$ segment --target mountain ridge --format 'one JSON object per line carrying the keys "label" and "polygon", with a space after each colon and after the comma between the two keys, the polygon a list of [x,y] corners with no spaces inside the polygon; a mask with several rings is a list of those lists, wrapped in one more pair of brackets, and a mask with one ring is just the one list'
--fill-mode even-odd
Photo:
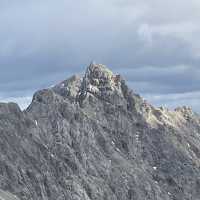
{"label": "mountain ridge", "polygon": [[124,79],[119,75],[115,75],[104,65],[92,63],[88,67],[84,76],[74,76],[52,87],[38,91],[34,94],[32,102],[25,111],[21,111],[18,105],[13,103],[0,104],[0,188],[4,191],[8,191],[25,200],[66,200],[107,200],[142,200],[146,199],[159,200],[167,200],[171,199],[182,200],[200,200],[200,117],[188,107],[181,107],[172,111],[162,107],[155,108],[138,95],[128,88]]}

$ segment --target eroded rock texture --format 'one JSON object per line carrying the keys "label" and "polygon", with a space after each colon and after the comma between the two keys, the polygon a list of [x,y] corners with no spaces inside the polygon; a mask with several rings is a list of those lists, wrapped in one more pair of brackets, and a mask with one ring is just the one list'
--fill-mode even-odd
{"label": "eroded rock texture", "polygon": [[51,88],[36,92],[30,105],[23,113],[15,103],[0,104],[0,188],[15,195],[22,200],[200,200],[200,117],[189,108],[185,107],[171,111],[165,108],[155,108],[128,88],[122,77],[114,74],[103,65],[97,65],[92,63],[87,69],[84,77],[74,76]]}

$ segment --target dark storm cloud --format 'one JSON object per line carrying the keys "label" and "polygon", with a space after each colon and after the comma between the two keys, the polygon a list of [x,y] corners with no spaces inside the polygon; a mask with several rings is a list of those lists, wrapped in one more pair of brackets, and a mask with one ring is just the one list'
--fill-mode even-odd
{"label": "dark storm cloud", "polygon": [[[158,104],[163,102],[170,106],[173,104],[169,99],[176,95],[180,98],[182,93],[191,93],[199,91],[200,75],[199,71],[200,57],[200,43],[198,39],[200,31],[199,26],[199,13],[200,3],[195,0],[189,2],[185,0],[178,0],[163,2],[156,0],[145,1],[113,0],[109,1],[101,0],[90,0],[82,1],[62,0],[58,1],[48,0],[41,1],[37,0],[24,1],[26,0],[10,1],[0,0],[0,95],[0,100],[10,100],[10,97],[16,97],[19,102],[24,105],[27,96],[31,96],[34,91],[58,82],[74,73],[81,73],[85,67],[91,60],[108,65],[114,72],[122,74],[128,81],[131,87],[154,103]],[[189,104],[194,105],[197,110],[197,95],[194,95],[194,101],[188,100]],[[166,103],[166,94],[169,104]],[[187,98],[184,102],[187,104]]]}

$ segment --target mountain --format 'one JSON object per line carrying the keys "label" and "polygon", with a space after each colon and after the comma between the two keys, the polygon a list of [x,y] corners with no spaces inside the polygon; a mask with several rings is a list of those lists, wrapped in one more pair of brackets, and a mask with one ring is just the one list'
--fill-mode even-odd
{"label": "mountain", "polygon": [[[124,79],[119,75],[115,75],[104,65],[91,63],[87,69],[83,77],[73,76],[53,87],[36,92],[30,105],[25,111],[21,111],[16,103],[0,103],[0,185],[0,199],[4,199],[1,194],[4,193],[16,195],[20,200],[200,200],[200,117],[188,107],[180,107],[172,111],[162,107],[158,108],[151,105],[141,97],[129,89]],[[12,196],[7,199],[12,200]]]}

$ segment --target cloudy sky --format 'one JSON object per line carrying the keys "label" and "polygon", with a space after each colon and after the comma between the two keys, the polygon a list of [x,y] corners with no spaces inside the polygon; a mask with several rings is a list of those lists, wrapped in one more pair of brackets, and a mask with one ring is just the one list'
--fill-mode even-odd
{"label": "cloudy sky", "polygon": [[114,72],[122,74],[127,80],[129,85],[135,92],[139,93],[154,105],[163,105],[173,108],[179,105],[188,105],[198,112],[200,112],[200,31],[200,0],[170,0],[166,1],[156,0],[67,0],[17,0],[0,0],[0,101],[17,101],[23,109],[30,101],[34,91],[47,87],[60,81],[75,73],[82,73],[91,60],[108,65]]}

